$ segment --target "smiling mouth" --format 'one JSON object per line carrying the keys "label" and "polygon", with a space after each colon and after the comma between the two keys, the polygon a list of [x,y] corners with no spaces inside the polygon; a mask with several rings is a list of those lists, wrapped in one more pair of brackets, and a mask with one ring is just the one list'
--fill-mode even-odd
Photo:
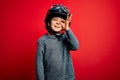
{"label": "smiling mouth", "polygon": [[60,26],[53,26],[56,28],[60,28]]}

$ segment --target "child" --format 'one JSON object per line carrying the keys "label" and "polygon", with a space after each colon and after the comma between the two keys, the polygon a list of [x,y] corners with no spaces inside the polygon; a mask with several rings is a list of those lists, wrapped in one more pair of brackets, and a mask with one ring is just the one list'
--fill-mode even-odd
{"label": "child", "polygon": [[77,40],[75,36],[71,30],[69,26],[70,26],[71,16],[69,9],[64,6],[60,4],[56,4],[58,5],[53,5],[48,11],[45,20],[46,28],[48,32],[48,33],[41,37],[38,41],[38,46],[36,58],[36,66],[37,80],[75,80],[74,71],[70,54],[70,50],[77,50],[79,45]]}

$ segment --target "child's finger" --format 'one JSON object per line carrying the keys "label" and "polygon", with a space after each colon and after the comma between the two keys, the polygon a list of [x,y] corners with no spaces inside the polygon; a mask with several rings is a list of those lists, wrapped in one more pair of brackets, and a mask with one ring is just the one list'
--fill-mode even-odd
{"label": "child's finger", "polygon": [[69,22],[71,22],[72,18],[72,13],[69,18]]}
{"label": "child's finger", "polygon": [[69,20],[69,14],[67,14],[67,19],[65,20]]}

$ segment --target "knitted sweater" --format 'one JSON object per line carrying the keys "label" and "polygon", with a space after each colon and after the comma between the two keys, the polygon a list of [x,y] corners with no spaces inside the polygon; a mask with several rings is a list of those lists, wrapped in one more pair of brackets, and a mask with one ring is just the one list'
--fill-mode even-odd
{"label": "knitted sweater", "polygon": [[70,54],[70,50],[77,50],[79,45],[78,42],[78,41],[75,36],[71,30],[67,30],[63,35],[59,36],[55,36],[47,34],[46,34],[39,39],[38,41],[38,45],[36,59],[36,68],[37,80],[73,80],[75,79],[74,72],[74,71],[71,58]]}

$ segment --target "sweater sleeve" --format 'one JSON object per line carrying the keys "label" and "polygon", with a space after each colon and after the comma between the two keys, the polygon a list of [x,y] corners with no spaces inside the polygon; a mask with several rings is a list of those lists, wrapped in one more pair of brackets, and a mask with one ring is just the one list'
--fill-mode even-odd
{"label": "sweater sleeve", "polygon": [[44,52],[43,47],[38,40],[38,45],[36,57],[36,70],[37,80],[44,80],[44,69],[43,58],[43,54]]}
{"label": "sweater sleeve", "polygon": [[72,29],[66,31],[66,41],[69,49],[72,50],[77,50],[79,47],[79,43],[77,39],[71,30]]}

